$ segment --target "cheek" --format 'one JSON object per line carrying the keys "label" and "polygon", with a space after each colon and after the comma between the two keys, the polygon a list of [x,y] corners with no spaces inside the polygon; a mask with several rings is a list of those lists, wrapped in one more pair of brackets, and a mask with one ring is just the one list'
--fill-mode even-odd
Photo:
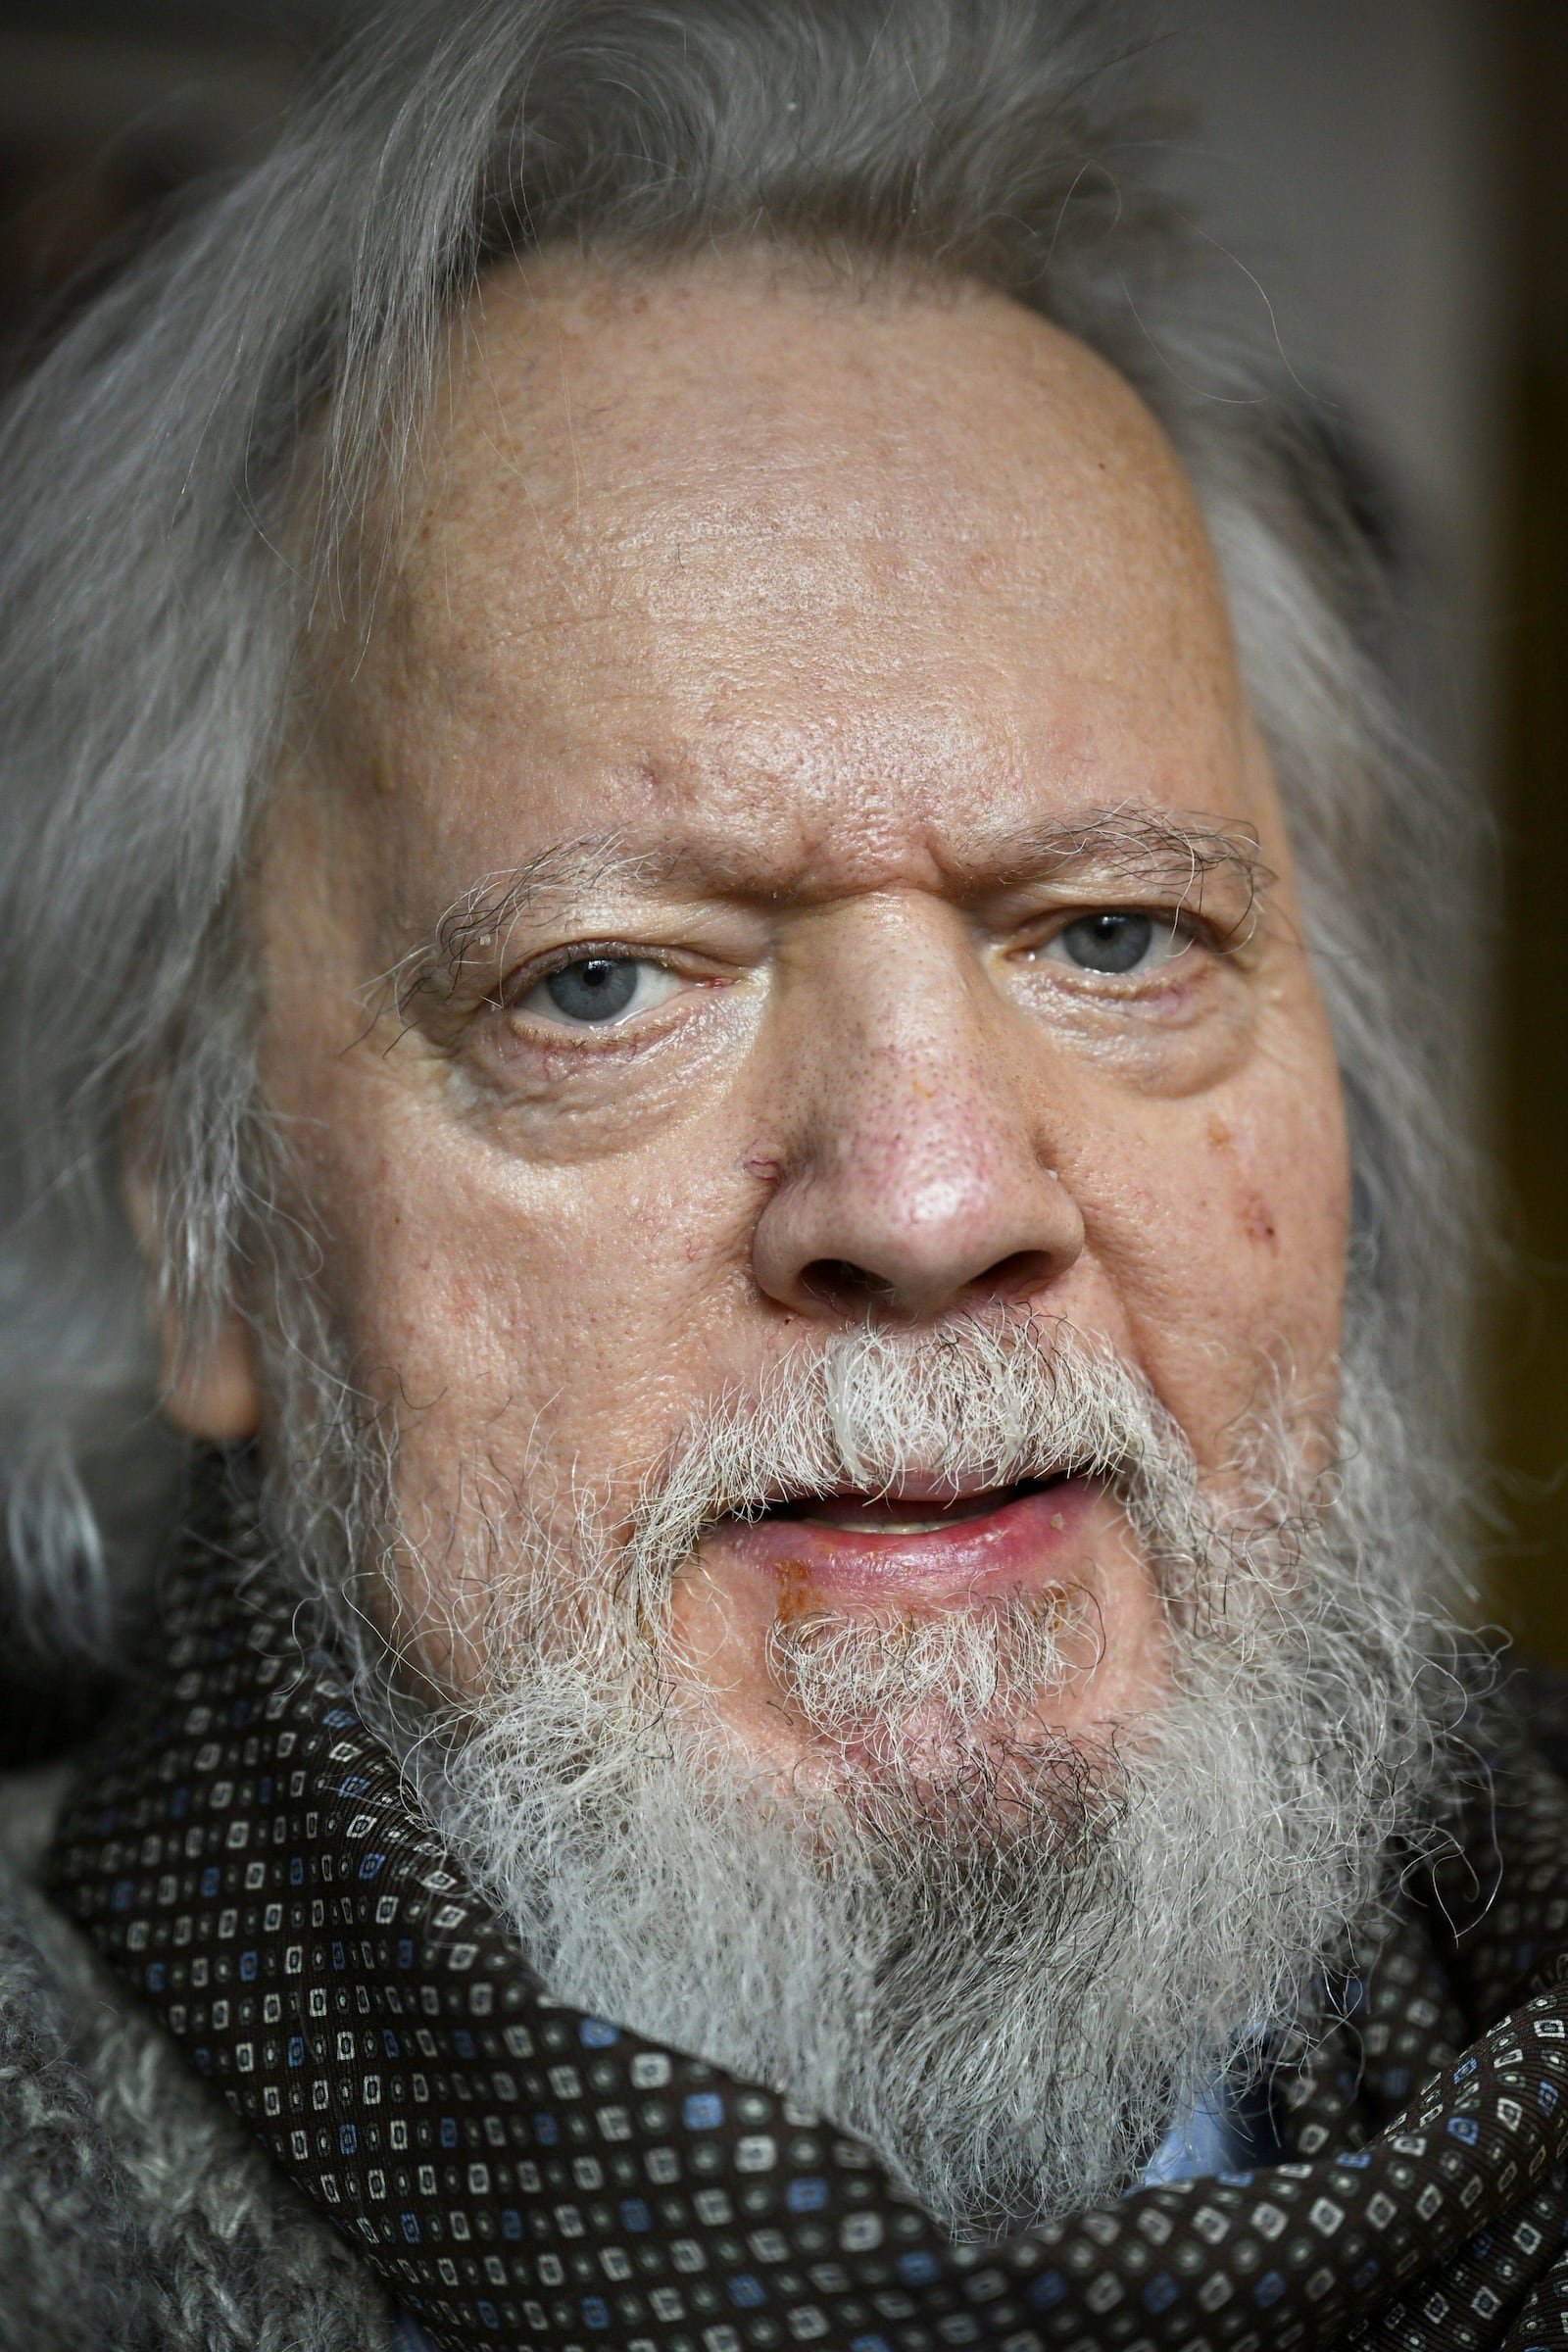
{"label": "cheek", "polygon": [[1093,1248],[1117,1290],[1139,1358],[1206,1464],[1224,1454],[1228,1425],[1255,1399],[1270,1369],[1284,1371],[1303,1399],[1332,1400],[1342,1318],[1348,1179],[1337,1080],[1314,1072],[1314,1082],[1220,1089],[1116,1140],[1102,1130],[1103,1179],[1096,1208],[1086,1214]]}
{"label": "cheek", "polygon": [[668,1439],[704,1379],[692,1337],[714,1319],[713,1298],[737,1287],[757,1187],[721,1137],[669,1139],[668,1146],[567,1169],[531,1166],[435,1114],[424,1118],[400,1096],[391,1103],[330,1121],[331,1155],[311,1172],[317,1200],[337,1204],[327,1218],[327,1275],[337,1318],[366,1388],[396,1404],[408,1461],[443,1483],[457,1462],[478,1456],[505,1472],[541,1459],[593,1476],[620,1464],[634,1477]]}

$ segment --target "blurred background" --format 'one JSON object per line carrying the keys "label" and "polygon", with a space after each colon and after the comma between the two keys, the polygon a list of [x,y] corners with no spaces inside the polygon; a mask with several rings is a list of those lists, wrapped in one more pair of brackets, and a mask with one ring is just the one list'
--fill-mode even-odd
{"label": "blurred background", "polygon": [[[1499,888],[1491,993],[1472,1036],[1455,996],[1455,1052],[1474,1056],[1476,1124],[1501,1170],[1500,1217],[1517,1271],[1493,1289],[1484,1351],[1496,1615],[1537,1654],[1568,1668],[1568,0],[1166,0],[1170,78],[1198,102],[1193,163],[1209,228],[1272,318],[1284,356],[1371,487],[1378,529],[1423,631],[1425,692],[1438,748],[1481,779],[1495,815]],[[42,320],[116,263],[169,193],[257,153],[341,13],[342,0],[0,0],[0,365],[14,369]]]}

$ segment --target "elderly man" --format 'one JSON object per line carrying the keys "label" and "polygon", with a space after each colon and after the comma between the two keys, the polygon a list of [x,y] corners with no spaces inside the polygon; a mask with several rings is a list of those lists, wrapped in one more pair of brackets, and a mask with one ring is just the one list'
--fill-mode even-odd
{"label": "elderly man", "polygon": [[15,402],[4,446],[6,1303],[0,1403],[15,1606],[41,1655],[108,1658],[119,1677],[100,1739],[9,1801],[35,1829],[4,1907],[0,2337],[19,2346],[750,2347],[1548,2345],[1568,2329],[1568,1795],[1460,1637],[1446,1425],[1466,1246],[1421,1008],[1455,964],[1454,916],[1416,851],[1444,834],[1434,781],[1404,762],[1355,638],[1370,588],[1328,481],[1182,268],[1179,235],[1128,175],[1142,139],[1094,21],[1047,0],[451,0],[382,21],[269,163],[182,223],[86,311]]}

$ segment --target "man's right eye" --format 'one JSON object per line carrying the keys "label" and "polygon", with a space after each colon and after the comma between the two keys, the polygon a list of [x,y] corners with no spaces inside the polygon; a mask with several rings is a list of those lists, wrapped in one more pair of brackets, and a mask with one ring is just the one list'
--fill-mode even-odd
{"label": "man's right eye", "polygon": [[663,966],[644,958],[596,955],[561,966],[536,982],[516,1004],[514,1009],[533,1018],[568,1027],[611,1027],[662,1004],[683,987],[680,978]]}

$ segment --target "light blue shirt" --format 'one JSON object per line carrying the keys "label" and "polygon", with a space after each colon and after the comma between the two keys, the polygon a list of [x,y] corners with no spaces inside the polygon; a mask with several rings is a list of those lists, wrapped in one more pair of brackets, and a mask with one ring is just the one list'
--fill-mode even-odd
{"label": "light blue shirt", "polygon": [[395,2339],[395,2352],[440,2352],[434,2340],[407,2311],[400,2309],[397,2314],[397,2329]]}
{"label": "light blue shirt", "polygon": [[1266,2097],[1254,2091],[1239,2100],[1232,2086],[1221,2081],[1204,2092],[1192,2115],[1169,2131],[1153,2154],[1137,2186],[1149,2187],[1224,2173],[1241,2172],[1283,2160],[1286,2153]]}

